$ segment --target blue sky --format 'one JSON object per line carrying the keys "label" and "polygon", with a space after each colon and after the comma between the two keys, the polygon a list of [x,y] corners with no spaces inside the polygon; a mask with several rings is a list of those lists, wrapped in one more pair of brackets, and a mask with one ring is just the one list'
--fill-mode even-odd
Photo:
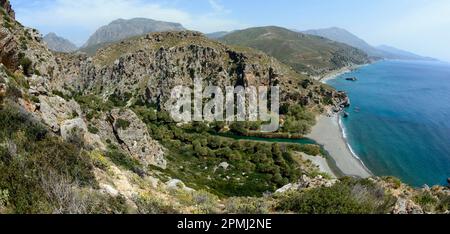
{"label": "blue sky", "polygon": [[387,44],[424,55],[431,56],[450,62],[450,0],[292,0],[151,0],[11,0],[18,19],[25,25],[39,29],[43,34],[54,32],[69,39],[79,45],[83,44],[92,33],[99,27],[117,18],[125,18],[142,17],[182,23],[186,28],[206,32],[239,29],[256,26],[275,25],[293,29],[303,30],[336,26],[347,29],[373,45]]}

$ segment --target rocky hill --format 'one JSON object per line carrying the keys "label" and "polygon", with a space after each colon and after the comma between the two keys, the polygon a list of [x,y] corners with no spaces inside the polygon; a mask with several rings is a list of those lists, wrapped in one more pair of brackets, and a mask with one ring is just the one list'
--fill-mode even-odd
{"label": "rocky hill", "polygon": [[67,53],[76,51],[78,48],[77,46],[68,40],[64,38],[58,36],[54,33],[49,33],[43,37],[44,42],[45,42],[50,50],[58,52],[63,52]]}
{"label": "rocky hill", "polygon": [[114,21],[107,25],[100,27],[88,40],[82,47],[83,51],[91,52],[95,52],[96,49],[109,43],[116,42],[132,37],[137,36],[143,35],[147,33],[153,32],[176,31],[180,31],[185,30],[181,24],[168,22],[158,21],[150,19],[140,18],[128,19],[130,20],[123,19],[119,19]]}
{"label": "rocky hill", "polygon": [[[373,178],[369,179],[345,178],[336,179],[320,172],[317,166],[302,157],[303,153],[324,157],[320,146],[241,141],[219,135],[228,132],[241,132],[239,126],[227,123],[202,123],[178,124],[173,122],[162,104],[170,88],[180,84],[191,85],[193,77],[200,76],[205,84],[232,85],[278,84],[283,88],[282,101],[288,104],[283,112],[289,122],[293,118],[302,123],[327,106],[341,104],[345,95],[299,74],[288,66],[261,52],[245,48],[235,48],[210,40],[198,33],[189,31],[154,33],[112,44],[100,50],[92,57],[80,54],[50,52],[36,30],[23,27],[3,9],[0,25],[0,213],[55,213],[59,214],[102,213],[114,214],[131,213],[151,214],[158,213],[345,213],[449,213],[450,189],[443,187],[413,189],[392,178]],[[249,129],[258,128],[250,124]]]}
{"label": "rocky hill", "polygon": [[100,50],[91,58],[75,55],[69,58],[60,59],[65,62],[60,66],[73,73],[64,71],[60,78],[63,84],[58,84],[59,87],[69,87],[74,90],[88,94],[94,93],[106,97],[114,96],[122,101],[146,101],[151,104],[164,103],[168,98],[173,87],[182,84],[190,86],[194,77],[203,77],[205,84],[212,83],[222,87],[240,85],[251,86],[279,84],[283,90],[282,95],[282,100],[314,106],[322,104],[327,90],[333,98],[333,90],[311,81],[306,89],[301,84],[309,80],[308,77],[297,74],[294,70],[261,52],[249,49],[239,49],[226,46],[216,41],[209,40],[200,33],[187,31],[177,32],[155,33],[108,46]]}
{"label": "rocky hill", "polygon": [[369,63],[368,55],[358,49],[320,37],[303,34],[278,27],[262,27],[258,28],[252,28],[233,32],[219,39],[230,45],[234,45],[254,48],[262,51],[293,67],[297,72],[307,74],[313,76],[318,76],[323,75],[331,71],[348,66]]}

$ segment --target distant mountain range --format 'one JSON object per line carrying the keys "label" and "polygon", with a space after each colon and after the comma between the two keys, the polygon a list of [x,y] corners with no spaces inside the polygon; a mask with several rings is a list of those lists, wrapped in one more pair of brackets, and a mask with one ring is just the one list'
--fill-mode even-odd
{"label": "distant mountain range", "polygon": [[374,47],[369,44],[365,41],[357,36],[342,28],[332,27],[333,28],[328,28],[311,30],[303,31],[303,33],[319,36],[349,45],[362,50],[370,56],[374,58],[392,59],[413,60],[435,60],[435,59],[418,55],[392,47],[388,46],[384,46]]}
{"label": "distant mountain range", "polygon": [[82,51],[88,52],[97,50],[98,48],[111,43],[120,41],[129,38],[142,35],[148,33],[154,32],[175,31],[181,31],[186,30],[181,24],[177,23],[166,22],[143,18],[128,19],[130,20],[123,19],[119,19],[114,21],[107,25],[100,27],[88,40],[82,47]]}
{"label": "distant mountain range", "polygon": [[437,59],[435,59],[430,57],[426,57],[422,56],[406,51],[389,46],[385,45],[383,45],[376,47],[376,48],[383,53],[384,58],[389,59],[397,59],[416,60],[428,60],[432,61]]}
{"label": "distant mountain range", "polygon": [[322,37],[295,32],[281,27],[270,26],[266,27],[251,28],[232,32],[218,39],[226,44],[237,45],[243,47],[249,47],[260,50],[274,57],[295,69],[297,72],[314,76],[321,76],[333,70],[339,69],[348,66],[368,63],[369,59],[366,53],[359,49],[350,46],[346,44],[333,41]]}
{"label": "distant mountain range", "polygon": [[[244,30],[234,31],[222,31],[206,34],[207,38],[219,40],[227,43],[247,46],[259,49],[272,55],[289,64],[301,72],[316,73],[313,68],[316,62],[323,58],[319,53],[326,51],[333,53],[333,50],[321,50],[327,47],[317,47],[319,41],[324,42],[325,39],[337,42],[356,48],[364,52],[372,59],[390,59],[413,60],[436,60],[432,58],[419,55],[389,46],[384,45],[376,47],[371,45],[359,37],[344,29],[336,27],[303,31],[290,30],[277,27],[262,27]],[[186,30],[181,24],[154,20],[143,18],[128,19],[130,20],[120,19],[116,20],[107,25],[100,27],[87,41],[80,49],[80,50],[89,54],[93,54],[100,48],[112,43],[151,32],[180,31]],[[62,52],[72,52],[78,49],[75,45],[68,40],[58,36],[54,33],[50,33],[43,38],[51,50]],[[267,33],[276,34],[278,38],[264,37],[268,35],[246,35],[244,34],[248,33],[252,34],[262,30]],[[304,65],[306,60],[309,60],[311,68],[299,67]],[[331,46],[330,41],[326,41],[323,45]],[[296,38],[297,42],[293,42],[292,37]],[[343,56],[344,60],[349,58],[349,56]],[[317,37],[308,37],[305,35],[311,35]],[[302,53],[309,49],[308,53],[302,54]],[[318,57],[311,59],[314,54]],[[313,52],[311,51],[318,48],[318,51]],[[331,59],[328,55],[324,59]],[[343,51],[350,52],[349,48]],[[281,43],[274,46],[275,42]],[[277,52],[280,56],[274,56]],[[291,59],[286,58],[292,55]],[[290,51],[287,48],[294,49]]]}
{"label": "distant mountain range", "polygon": [[205,34],[206,36],[207,37],[211,39],[218,39],[225,36],[231,32],[225,31],[218,31],[220,32],[216,32]]}
{"label": "distant mountain range", "polygon": [[58,52],[73,52],[77,50],[78,48],[76,45],[67,39],[63,38],[59,36],[54,33],[50,33],[46,35],[43,38],[49,49]]}

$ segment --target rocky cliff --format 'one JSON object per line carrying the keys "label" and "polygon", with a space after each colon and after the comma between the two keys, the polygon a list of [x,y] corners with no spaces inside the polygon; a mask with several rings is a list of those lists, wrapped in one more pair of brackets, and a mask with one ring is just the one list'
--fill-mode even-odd
{"label": "rocky cliff", "polygon": [[10,2],[8,1],[10,0],[0,0],[0,8],[4,8],[3,9],[10,17],[14,19],[15,17],[15,13],[11,6]]}
{"label": "rocky cliff", "polygon": [[208,39],[198,32],[183,31],[178,32],[152,33],[142,37],[111,45],[99,50],[94,56],[89,58],[81,55],[66,56],[60,59],[60,67],[64,70],[56,81],[59,87],[69,87],[73,90],[87,94],[92,93],[106,97],[116,97],[123,101],[140,101],[152,104],[163,104],[169,98],[171,89],[178,85],[184,85],[190,88],[195,77],[202,78],[204,85],[212,84],[220,87],[242,85],[246,86],[279,85],[281,89],[281,99],[286,102],[297,103],[312,107],[324,104],[326,99],[342,101],[338,93],[334,90],[297,73],[289,67],[258,51],[249,49],[236,49]]}

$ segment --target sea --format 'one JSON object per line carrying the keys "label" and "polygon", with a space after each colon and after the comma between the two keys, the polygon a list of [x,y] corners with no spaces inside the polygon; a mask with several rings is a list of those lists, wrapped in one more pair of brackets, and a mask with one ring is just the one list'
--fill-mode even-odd
{"label": "sea", "polygon": [[[356,157],[360,158],[369,169],[377,176],[394,176],[399,178],[404,182],[416,187],[421,187],[425,185],[447,185],[447,180],[450,176],[450,63],[434,61],[392,61],[388,60],[361,67],[351,72],[341,75],[326,82],[339,90],[346,91],[351,100],[351,106],[346,110],[350,116],[341,119],[343,133]],[[346,79],[356,77],[358,81],[350,81]]]}

